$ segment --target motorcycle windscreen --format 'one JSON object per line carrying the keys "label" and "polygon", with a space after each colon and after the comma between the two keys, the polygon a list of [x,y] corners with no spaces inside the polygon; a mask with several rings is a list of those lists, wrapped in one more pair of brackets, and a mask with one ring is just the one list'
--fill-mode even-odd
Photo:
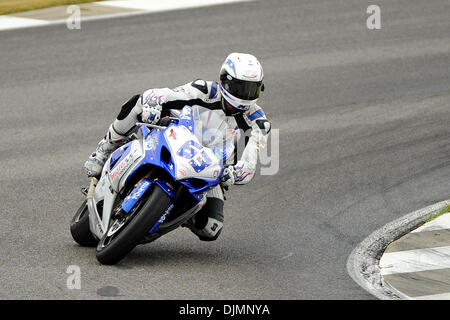
{"label": "motorcycle windscreen", "polygon": [[240,133],[238,128],[230,128],[225,115],[221,110],[212,110],[196,105],[192,107],[193,112],[194,132],[195,135],[203,146],[210,148],[212,148],[216,156],[223,162],[233,158],[235,147],[235,141],[239,141]]}

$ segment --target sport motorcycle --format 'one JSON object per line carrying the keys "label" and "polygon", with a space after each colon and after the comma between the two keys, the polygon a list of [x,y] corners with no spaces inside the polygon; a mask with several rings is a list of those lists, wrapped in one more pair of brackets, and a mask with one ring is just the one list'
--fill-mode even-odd
{"label": "sport motorcycle", "polygon": [[130,141],[113,152],[106,161],[100,177],[91,178],[90,187],[81,189],[86,198],[72,219],[70,228],[73,239],[81,246],[96,247],[96,257],[100,263],[109,265],[116,264],[138,245],[148,243],[177,228],[186,224],[205,204],[207,191],[219,185],[227,162],[233,156],[236,146],[235,142],[239,137],[239,132],[228,128],[225,116],[219,112],[199,106],[186,106],[174,117],[164,117],[157,125],[137,122],[135,131],[131,136]]}

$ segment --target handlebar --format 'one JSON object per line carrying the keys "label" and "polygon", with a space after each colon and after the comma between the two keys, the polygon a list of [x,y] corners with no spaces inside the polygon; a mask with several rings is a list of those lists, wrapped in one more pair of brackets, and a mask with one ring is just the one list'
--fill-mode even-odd
{"label": "handlebar", "polygon": [[159,130],[163,130],[166,129],[167,126],[161,126],[147,123],[137,122],[136,125],[144,126],[152,128]]}
{"label": "handlebar", "polygon": [[144,126],[152,128],[159,130],[163,130],[167,128],[171,123],[175,123],[178,119],[179,118],[171,117],[164,117],[166,118],[162,118],[159,122],[160,125],[150,124],[149,123],[137,122],[136,125]]}

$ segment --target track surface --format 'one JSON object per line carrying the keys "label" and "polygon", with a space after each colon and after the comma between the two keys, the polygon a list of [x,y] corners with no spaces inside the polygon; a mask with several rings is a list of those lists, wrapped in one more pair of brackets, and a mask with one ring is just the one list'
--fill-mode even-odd
{"label": "track surface", "polygon": [[[1,201],[0,230],[1,299],[72,299],[112,297],[136,299],[374,299],[350,278],[346,271],[346,261],[352,249],[375,229],[406,213],[447,198],[450,173],[449,122],[450,88],[450,9],[448,0],[422,1],[377,1],[381,8],[382,30],[366,30],[366,1],[324,1],[309,0],[247,3],[83,23],[81,31],[69,31],[64,25],[0,32],[0,164],[0,197]],[[256,176],[250,185],[237,187],[227,194],[224,231],[216,243],[202,243],[186,229],[177,230],[150,245],[138,247],[120,264],[114,267],[99,266],[93,250],[75,246],[69,232],[69,222],[82,200],[79,188],[87,183],[82,165],[119,111],[120,105],[132,95],[153,87],[173,87],[197,78],[216,79],[219,66],[227,54],[232,51],[251,52],[260,58],[266,73],[266,90],[260,102],[280,133],[280,171],[274,176]],[[81,290],[67,290],[68,265],[78,265],[81,270]]]}

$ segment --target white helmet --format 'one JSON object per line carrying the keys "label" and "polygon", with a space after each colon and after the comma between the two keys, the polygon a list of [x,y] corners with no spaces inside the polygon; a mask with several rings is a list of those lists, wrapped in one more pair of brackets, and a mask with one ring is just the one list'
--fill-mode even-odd
{"label": "white helmet", "polygon": [[259,98],[260,92],[264,90],[263,85],[263,70],[259,61],[253,55],[241,53],[231,53],[225,60],[220,70],[219,83],[219,89],[224,99],[233,107],[241,111],[247,111],[257,100]]}

